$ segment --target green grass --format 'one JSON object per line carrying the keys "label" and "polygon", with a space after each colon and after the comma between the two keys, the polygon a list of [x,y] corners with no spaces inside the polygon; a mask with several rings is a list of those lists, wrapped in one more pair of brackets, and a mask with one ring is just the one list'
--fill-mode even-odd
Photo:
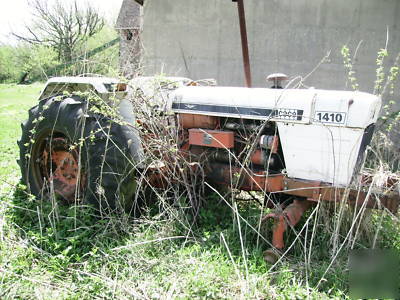
{"label": "green grass", "polygon": [[24,85],[9,85],[0,85],[0,152],[1,156],[0,169],[0,175],[3,180],[7,179],[14,183],[15,183],[15,178],[10,178],[17,176],[17,165],[16,160],[17,146],[16,141],[20,134],[20,123],[27,118],[27,113],[29,108],[34,105],[44,84]]}
{"label": "green grass", "polygon": [[[1,158],[0,181],[0,299],[102,299],[107,298],[124,299],[137,298],[156,299],[173,298],[190,299],[195,298],[304,299],[346,298],[347,288],[346,254],[340,255],[326,274],[326,269],[330,263],[329,236],[319,220],[312,220],[306,232],[311,233],[313,223],[318,221],[317,234],[310,263],[305,263],[302,243],[296,243],[285,259],[274,269],[262,259],[262,251],[269,247],[262,241],[257,248],[257,234],[241,221],[239,230],[233,211],[213,194],[200,212],[199,220],[188,230],[190,223],[180,210],[174,207],[168,215],[162,216],[153,213],[138,220],[129,219],[123,216],[111,216],[106,219],[100,219],[92,214],[90,208],[57,206],[43,200],[35,200],[27,196],[23,187],[18,185],[20,175],[16,161],[18,154],[16,142],[20,135],[20,122],[27,117],[28,108],[35,104],[41,84],[28,86],[0,85],[0,154]],[[253,204],[239,204],[239,212],[248,223],[256,226],[260,210]],[[393,234],[398,228],[387,225],[385,241],[392,246],[400,241],[399,234]],[[295,233],[290,233],[287,238],[288,243],[295,241]],[[303,243],[307,238],[303,232],[300,239]],[[270,236],[270,225],[265,235]],[[239,237],[243,236],[243,248]]]}

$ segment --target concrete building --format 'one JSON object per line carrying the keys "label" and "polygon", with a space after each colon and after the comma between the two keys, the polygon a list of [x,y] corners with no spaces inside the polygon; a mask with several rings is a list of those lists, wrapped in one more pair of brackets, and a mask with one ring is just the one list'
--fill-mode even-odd
{"label": "concrete building", "polygon": [[[260,87],[266,86],[265,78],[269,73],[284,72],[297,82],[303,77],[305,85],[331,89],[345,89],[347,76],[343,64],[341,49],[343,45],[349,45],[360,90],[372,92],[375,80],[377,52],[387,44],[389,56],[385,63],[390,66],[400,50],[400,0],[245,0],[245,4],[253,80],[253,85]],[[229,0],[137,0],[142,6],[143,12],[135,24],[142,22],[142,32],[141,37],[144,47],[142,54],[144,70],[144,74],[164,73],[170,75],[190,77],[194,79],[215,78],[220,85],[243,85],[244,79],[242,63],[237,5]],[[133,45],[125,40],[121,42],[121,56],[122,66],[127,65],[131,54],[125,47],[129,48]],[[133,5],[137,8],[135,0],[125,0],[121,9],[121,15],[131,10]],[[119,23],[121,31],[125,30],[123,24]]]}

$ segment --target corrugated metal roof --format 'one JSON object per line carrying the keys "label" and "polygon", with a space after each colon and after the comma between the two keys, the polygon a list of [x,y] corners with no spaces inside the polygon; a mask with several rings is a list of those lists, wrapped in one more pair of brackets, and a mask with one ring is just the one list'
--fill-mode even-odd
{"label": "corrugated metal roof", "polygon": [[140,5],[143,5],[144,0],[124,0],[121,6],[121,7],[117,21],[115,27],[117,29],[128,29],[139,28],[140,26],[140,13],[141,9]]}

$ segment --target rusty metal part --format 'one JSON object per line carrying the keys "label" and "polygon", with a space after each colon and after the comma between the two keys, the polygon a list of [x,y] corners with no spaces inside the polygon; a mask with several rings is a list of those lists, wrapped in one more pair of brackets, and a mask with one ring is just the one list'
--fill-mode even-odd
{"label": "rusty metal part", "polygon": [[242,0],[235,0],[236,3],[237,1],[239,19],[240,27],[241,41],[242,47],[243,61],[245,77],[245,83],[246,87],[252,87],[251,70],[250,64],[249,51],[247,33],[246,22],[244,5],[244,1]]}
{"label": "rusty metal part", "polygon": [[304,198],[310,201],[334,201],[339,202],[346,201],[349,205],[358,206],[365,205],[366,208],[380,209],[385,208],[393,213],[397,213],[400,203],[400,196],[397,191],[391,191],[376,196],[371,194],[369,198],[366,191],[334,187],[331,185],[286,177],[281,174],[269,174],[264,171],[256,171],[246,168],[242,168],[235,166],[230,167],[229,164],[215,163],[211,164],[206,177],[218,184],[230,186],[247,191],[260,191],[286,194]]}
{"label": "rusty metal part", "polygon": [[272,244],[275,248],[279,249],[283,249],[284,247],[284,243],[283,239],[284,233],[287,229],[287,225],[284,214],[282,213],[272,213],[268,215],[264,218],[273,218],[274,220],[273,231]]}
{"label": "rusty metal part", "polygon": [[251,162],[256,165],[264,166],[269,167],[267,166],[272,166],[274,165],[276,160],[275,156],[271,156],[265,151],[260,149],[256,149],[252,154],[250,158]]}
{"label": "rusty metal part", "polygon": [[[399,179],[397,177],[391,176],[387,176],[387,178],[385,178],[383,183],[382,184],[383,186],[387,188],[391,188],[395,186],[399,183]],[[360,181],[361,185],[368,185],[372,184],[374,175],[372,174],[362,174]]]}
{"label": "rusty metal part", "polygon": [[125,83],[118,83],[116,87],[116,91],[126,91],[127,89],[127,84]]}
{"label": "rusty metal part", "polygon": [[265,171],[255,171],[248,169],[242,168],[232,165],[216,163],[210,163],[206,171],[207,178],[217,184],[221,185],[232,186],[235,188],[247,191],[263,191],[270,192],[281,191],[283,188],[283,175],[281,174],[267,176]]}
{"label": "rusty metal part", "polygon": [[166,174],[168,174],[167,170],[166,169],[154,170],[149,169],[146,174],[147,180],[150,186],[154,187],[155,188],[166,189],[171,182],[167,180]]}
{"label": "rusty metal part", "polygon": [[284,234],[287,229],[288,225],[293,227],[299,222],[301,218],[305,211],[309,209],[313,204],[311,201],[303,200],[298,200],[296,199],[282,211],[281,210],[277,210],[274,212],[266,215],[262,220],[264,223],[268,218],[273,218],[274,220],[273,234],[272,245],[277,249],[283,249],[285,245],[284,244]]}
{"label": "rusty metal part", "polygon": [[209,147],[216,148],[225,148],[229,149],[234,147],[234,132],[230,131],[213,130],[193,129],[189,129],[189,144],[194,145]]}
{"label": "rusty metal part", "polygon": [[253,152],[250,158],[251,162],[254,164],[263,166],[266,164],[267,160],[266,153],[262,150],[258,149]]}
{"label": "rusty metal part", "polygon": [[181,128],[185,129],[194,128],[215,129],[218,125],[218,118],[213,116],[198,115],[194,114],[188,114],[182,113],[177,115],[179,124]]}
{"label": "rusty metal part", "polygon": [[179,179],[179,175],[186,171],[195,174],[201,172],[199,165],[197,163],[193,164],[187,164],[188,168],[185,170],[181,169],[175,165],[173,161],[163,160],[167,163],[160,162],[151,164],[146,170],[146,174],[145,175],[147,183],[154,188],[167,189],[171,184],[175,185],[180,184]]}
{"label": "rusty metal part", "polygon": [[284,188],[283,192],[287,194],[303,197],[313,201],[331,201],[342,202],[345,198],[350,205],[359,206],[363,205],[366,200],[365,206],[368,208],[386,208],[393,213],[396,213],[399,207],[400,197],[397,191],[392,191],[379,195],[379,200],[373,195],[367,197],[367,192],[362,190],[358,190],[343,188],[339,188],[326,184],[285,177],[283,181]]}
{"label": "rusty metal part", "polygon": [[[53,184],[54,192],[62,197],[69,203],[73,203],[76,199],[76,192],[84,186],[85,182],[85,178],[79,171],[80,168],[79,163],[79,152],[75,149],[70,149],[70,144],[67,138],[63,137],[54,137],[50,137],[46,138],[44,147],[40,159],[40,167],[42,176]],[[77,188],[79,184],[79,189]]]}

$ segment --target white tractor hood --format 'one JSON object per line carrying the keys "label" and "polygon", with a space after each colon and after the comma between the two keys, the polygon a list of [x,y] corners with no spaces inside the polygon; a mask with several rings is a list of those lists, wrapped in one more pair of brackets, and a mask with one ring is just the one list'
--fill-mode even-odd
{"label": "white tractor hood", "polygon": [[370,123],[375,123],[380,109],[381,101],[379,97],[364,92],[318,90],[313,88],[307,89],[279,89],[257,88],[225,87],[194,87],[180,87],[170,95],[170,108],[177,113],[187,113],[250,119],[268,120],[289,123],[300,123],[304,124],[317,123],[323,123],[329,126],[341,126],[359,128],[366,128]]}

